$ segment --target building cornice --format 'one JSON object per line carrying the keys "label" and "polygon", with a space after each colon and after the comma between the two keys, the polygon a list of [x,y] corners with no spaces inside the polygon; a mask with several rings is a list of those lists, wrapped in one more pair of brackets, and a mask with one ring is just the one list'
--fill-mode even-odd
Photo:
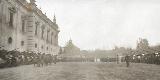
{"label": "building cornice", "polygon": [[26,10],[34,13],[38,16],[40,17],[38,18],[40,18],[48,24],[48,25],[52,27],[52,29],[53,29],[58,32],[59,32],[58,27],[58,25],[52,22],[46,15],[47,14],[42,13],[42,12],[36,5],[32,5],[32,4],[27,2],[27,1],[22,2],[21,0],[16,0],[17,2],[18,3],[26,9]]}

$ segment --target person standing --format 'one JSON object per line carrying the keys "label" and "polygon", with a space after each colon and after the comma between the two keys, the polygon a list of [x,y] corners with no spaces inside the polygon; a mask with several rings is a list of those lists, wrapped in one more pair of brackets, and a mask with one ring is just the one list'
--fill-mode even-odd
{"label": "person standing", "polygon": [[125,58],[126,66],[129,67],[130,63],[130,59],[128,55],[126,55]]}
{"label": "person standing", "polygon": [[117,53],[117,58],[116,61],[118,65],[119,63],[119,55]]}

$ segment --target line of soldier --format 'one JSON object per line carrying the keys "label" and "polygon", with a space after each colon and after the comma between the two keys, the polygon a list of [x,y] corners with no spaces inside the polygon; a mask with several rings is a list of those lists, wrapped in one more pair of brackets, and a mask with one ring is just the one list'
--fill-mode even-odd
{"label": "line of soldier", "polygon": [[[129,62],[140,63],[154,64],[160,65],[160,53],[158,52],[154,53],[152,53],[144,54],[145,53],[139,54],[129,55],[128,54],[129,58],[127,58]],[[125,62],[126,60],[126,55],[123,59],[122,57],[122,61]]]}
{"label": "line of soldier", "polygon": [[57,60],[57,56],[54,56],[50,54],[48,54],[42,53],[44,54],[38,53],[38,54],[31,52],[21,52],[14,50],[10,51],[4,50],[0,50],[0,68],[11,67],[22,65],[25,65],[34,64],[34,66],[41,67],[39,66],[49,65],[54,62],[56,65]]}

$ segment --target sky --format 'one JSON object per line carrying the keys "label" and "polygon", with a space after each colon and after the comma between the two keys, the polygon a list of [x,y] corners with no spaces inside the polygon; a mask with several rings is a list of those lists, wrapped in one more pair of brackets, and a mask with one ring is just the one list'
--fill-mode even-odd
{"label": "sky", "polygon": [[156,45],[160,44],[160,0],[36,0],[37,6],[52,20],[55,12],[57,23],[59,26],[60,31],[59,36],[59,45],[63,47],[64,46],[65,46],[67,41],[71,39],[72,39],[73,43],[81,49],[84,50],[105,49],[110,50],[108,49],[112,49],[116,46],[121,47],[126,47],[135,48],[136,46],[136,42],[140,37],[148,39],[150,45]]}

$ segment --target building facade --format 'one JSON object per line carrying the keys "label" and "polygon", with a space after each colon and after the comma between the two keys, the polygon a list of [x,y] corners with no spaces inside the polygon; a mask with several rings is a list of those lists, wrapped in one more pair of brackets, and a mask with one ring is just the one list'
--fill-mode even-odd
{"label": "building facade", "polygon": [[59,47],[58,44],[58,35],[59,31],[58,26],[56,23],[56,19],[55,15],[53,21],[51,21],[39,8],[38,10],[36,3],[35,5],[35,0],[30,0],[30,2],[28,2],[25,0],[0,0],[0,47],[2,47],[2,49],[11,50],[15,50],[15,49],[21,52],[26,51],[32,51],[38,53],[54,54],[54,55],[58,54]]}
{"label": "building facade", "polygon": [[80,48],[79,48],[75,45],[73,44],[72,40],[69,40],[66,45],[62,48],[63,50],[62,49],[62,54],[60,56],[62,60],[62,61],[73,62],[77,62],[82,61],[82,57],[83,57],[81,53]]}
{"label": "building facade", "polygon": [[63,57],[76,58],[80,58],[81,56],[80,48],[79,48],[75,45],[73,44],[72,40],[69,40],[64,48],[63,54],[61,54],[65,56]]}

